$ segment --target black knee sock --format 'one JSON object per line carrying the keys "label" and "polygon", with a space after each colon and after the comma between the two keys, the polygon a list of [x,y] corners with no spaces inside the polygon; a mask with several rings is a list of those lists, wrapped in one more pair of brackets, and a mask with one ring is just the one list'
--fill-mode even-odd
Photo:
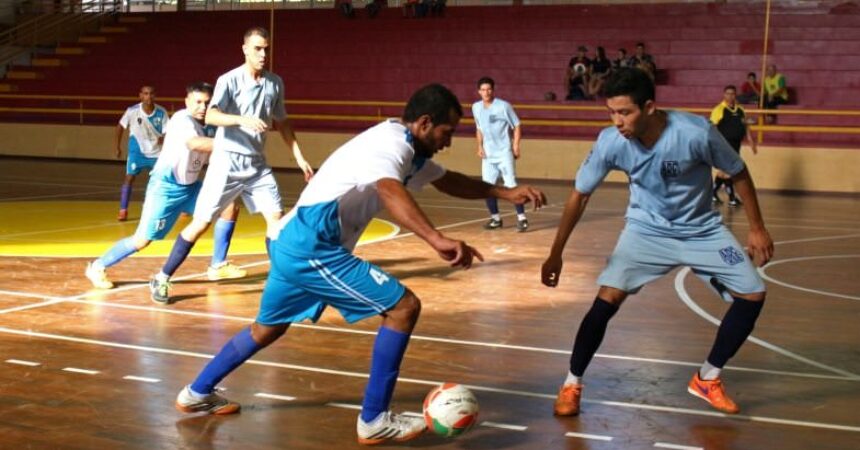
{"label": "black knee sock", "polygon": [[732,180],[728,179],[730,180],[724,180],[725,188],[728,194],[730,199],[735,199],[735,194]]}
{"label": "black knee sock", "polygon": [[721,369],[731,357],[733,357],[751,333],[765,301],[751,301],[734,297],[734,301],[726,313],[718,330],[715,341],[707,360],[712,365]]}
{"label": "black knee sock", "polygon": [[602,341],[609,321],[618,310],[617,306],[597,297],[594,302],[591,308],[585,316],[582,321],[576,337],[570,362],[570,370],[573,375],[581,377],[597,350]]}
{"label": "black knee sock", "polygon": [[725,181],[724,179],[716,176],[713,185],[713,195],[716,196],[720,188],[724,183]]}

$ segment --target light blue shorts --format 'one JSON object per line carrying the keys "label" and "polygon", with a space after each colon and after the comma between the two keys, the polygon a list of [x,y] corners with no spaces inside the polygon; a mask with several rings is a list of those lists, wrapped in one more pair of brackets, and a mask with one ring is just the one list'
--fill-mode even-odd
{"label": "light blue shorts", "polygon": [[482,180],[487,183],[495,185],[499,177],[502,176],[504,187],[511,188],[517,187],[515,166],[513,156],[500,159],[492,159],[486,158],[482,159]]}
{"label": "light blue shorts", "polygon": [[154,166],[158,157],[150,158],[144,155],[139,149],[138,144],[134,141],[130,139],[128,147],[128,154],[126,172],[129,175],[138,175],[143,169],[147,169],[151,170]]}
{"label": "light blue shorts", "polygon": [[741,294],[765,292],[765,285],[743,248],[727,228],[721,226],[715,232],[704,236],[677,238],[659,237],[641,234],[627,227],[623,230],[613,253],[609,258],[607,266],[598,278],[597,283],[601,286],[613,287],[628,293],[635,293],[644,285],[680,266],[689,266],[697,276],[705,280],[714,277],[732,291]]}
{"label": "light blue shorts", "polygon": [[211,155],[201,194],[195,207],[194,215],[195,219],[211,222],[220,212],[234,201],[240,195],[247,209],[252,214],[258,213],[270,214],[283,212],[281,197],[272,171],[262,155],[248,155],[220,150],[214,150]]}
{"label": "light blue shorts", "polygon": [[297,258],[278,250],[278,240],[272,242],[271,269],[263,292],[260,309],[256,321],[264,325],[274,325],[302,321],[308,318],[316,323],[326,306],[330,305],[338,310],[345,320],[351,323],[385,312],[395,306],[405,293],[405,287],[395,278],[378,267],[353,255],[345,249],[320,252],[312,258]]}
{"label": "light blue shorts", "polygon": [[181,214],[192,214],[202,182],[198,181],[189,185],[183,185],[171,180],[172,174],[168,177],[160,176],[152,176],[148,183],[141,218],[134,237],[150,240],[162,240],[172,228]]}

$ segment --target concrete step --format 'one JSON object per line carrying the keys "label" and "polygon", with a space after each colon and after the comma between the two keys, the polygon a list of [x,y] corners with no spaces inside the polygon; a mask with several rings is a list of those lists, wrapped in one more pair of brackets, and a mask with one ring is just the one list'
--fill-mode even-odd
{"label": "concrete step", "polygon": [[34,67],[59,67],[69,64],[66,60],[58,58],[42,57],[34,57],[31,61],[31,65]]}
{"label": "concrete step", "polygon": [[34,80],[42,78],[42,75],[38,72],[30,70],[20,69],[13,69],[6,72],[6,78],[12,80]]}
{"label": "concrete step", "polygon": [[82,55],[87,53],[86,49],[82,47],[58,47],[53,51],[57,55]]}
{"label": "concrete step", "polygon": [[0,83],[0,92],[5,93],[17,92],[17,86],[13,84],[7,83]]}
{"label": "concrete step", "polygon": [[99,30],[100,33],[111,34],[118,34],[127,33],[129,30],[129,28],[124,26],[102,26]]}
{"label": "concrete step", "polygon": [[91,36],[80,36],[77,42],[83,44],[102,44],[108,42],[108,37],[106,36],[91,35]]}

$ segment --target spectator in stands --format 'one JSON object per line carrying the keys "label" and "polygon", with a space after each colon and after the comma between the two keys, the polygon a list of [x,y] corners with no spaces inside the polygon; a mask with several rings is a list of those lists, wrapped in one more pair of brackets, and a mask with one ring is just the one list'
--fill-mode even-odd
{"label": "spectator in stands", "polygon": [[757,105],[760,99],[761,91],[761,85],[756,79],[756,74],[750,71],[747,75],[747,79],[741,87],[740,92],[737,97],[737,102],[744,104],[753,104]]}
{"label": "spectator in stands", "polygon": [[335,4],[337,8],[341,11],[342,15],[347,18],[354,18],[354,10],[352,0],[336,0]]}
{"label": "spectator in stands", "polygon": [[612,61],[612,70],[616,70],[622,68],[629,67],[629,59],[627,55],[627,52],[625,48],[619,48],[617,51],[617,58]]}
{"label": "spectator in stands", "polygon": [[419,0],[415,8],[415,16],[418,18],[422,18],[427,16],[430,11],[432,7],[432,0]]}
{"label": "spectator in stands", "polygon": [[642,69],[651,76],[652,80],[655,79],[657,68],[653,57],[645,52],[645,44],[642,42],[637,43],[635,52],[628,62],[628,66]]}
{"label": "spectator in stands", "polygon": [[431,9],[431,15],[435,16],[440,17],[444,16],[444,14],[446,7],[447,0],[432,0]]}
{"label": "spectator in stands", "polygon": [[[750,144],[753,154],[757,154],[756,142],[750,133],[744,110],[737,102],[737,88],[733,85],[729,85],[724,88],[723,99],[711,112],[710,120],[730,145],[733,150],[739,154],[742,142],[746,138]],[[733,183],[729,175],[718,170],[714,182],[712,202],[716,204],[723,203],[718,196],[719,188],[724,185],[729,197],[729,206],[734,208],[742,204],[735,194]]]}
{"label": "spectator in stands", "polygon": [[[763,81],[764,103],[765,109],[776,109],[780,105],[787,103],[789,98],[786,86],[786,80],[784,75],[777,72],[777,67],[773,64],[769,64],[766,69],[765,77]],[[768,123],[776,123],[776,115],[769,115],[765,117]]]}
{"label": "spectator in stands", "polygon": [[405,0],[403,3],[403,18],[416,18],[417,7],[420,0]]}
{"label": "spectator in stands", "polygon": [[387,5],[386,0],[369,0],[366,5],[366,10],[369,18],[373,18],[376,17],[382,8]]}
{"label": "spectator in stands", "polygon": [[596,52],[596,56],[592,61],[592,67],[588,85],[588,96],[592,97],[596,97],[599,93],[607,76],[611,72],[612,62],[607,58],[604,47],[597,47]]}
{"label": "spectator in stands", "polygon": [[566,100],[580,100],[587,99],[587,89],[591,67],[591,61],[586,55],[588,50],[584,45],[578,48],[578,54],[570,59],[566,72],[565,79],[565,90],[568,94]]}

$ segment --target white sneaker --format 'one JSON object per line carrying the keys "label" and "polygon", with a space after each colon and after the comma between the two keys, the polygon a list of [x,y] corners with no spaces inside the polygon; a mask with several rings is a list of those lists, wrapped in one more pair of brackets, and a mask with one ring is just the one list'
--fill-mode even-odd
{"label": "white sneaker", "polygon": [[423,417],[413,417],[395,414],[389,410],[381,414],[370,423],[365,423],[359,414],[357,425],[358,443],[365,445],[373,445],[382,443],[389,440],[400,442],[407,441],[416,438],[427,428]]}
{"label": "white sneaker", "polygon": [[226,262],[217,267],[210,266],[207,270],[207,278],[212,281],[243,278],[247,276],[247,272],[243,269],[230,262]]}
{"label": "white sneaker", "polygon": [[115,285],[108,279],[104,268],[98,268],[94,266],[92,262],[88,263],[85,271],[85,275],[91,282],[96,289],[112,289]]}
{"label": "white sneaker", "polygon": [[190,386],[185,386],[178,395],[175,404],[176,409],[184,413],[205,412],[210,414],[223,415],[239,412],[241,407],[238,403],[232,402],[218,394],[218,390],[202,397],[191,392]]}

